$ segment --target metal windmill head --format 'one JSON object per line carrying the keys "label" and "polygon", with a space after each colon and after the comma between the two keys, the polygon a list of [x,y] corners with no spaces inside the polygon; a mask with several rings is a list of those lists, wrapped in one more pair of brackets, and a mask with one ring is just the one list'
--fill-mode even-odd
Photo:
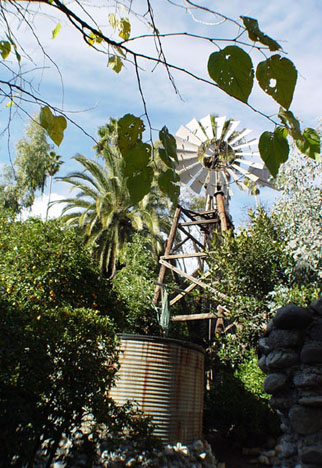
{"label": "metal windmill head", "polygon": [[230,185],[235,184],[240,190],[248,190],[251,183],[261,186],[269,186],[268,173],[263,162],[256,162],[245,158],[259,155],[257,139],[247,140],[247,136],[251,133],[251,129],[236,130],[241,121],[227,120],[225,116],[220,117],[208,115],[198,121],[194,118],[188,123],[178,129],[176,136],[178,160],[177,169],[182,183],[187,185],[198,195],[204,187],[206,195],[212,196],[218,191],[223,191],[227,203],[233,192]]}

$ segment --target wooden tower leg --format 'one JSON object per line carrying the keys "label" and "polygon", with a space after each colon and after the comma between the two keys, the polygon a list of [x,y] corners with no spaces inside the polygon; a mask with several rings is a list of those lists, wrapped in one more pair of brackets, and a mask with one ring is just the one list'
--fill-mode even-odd
{"label": "wooden tower leg", "polygon": [[[181,208],[182,207],[178,206],[175,212],[174,219],[169,235],[166,246],[164,255],[166,256],[170,254],[173,244],[181,212]],[[163,283],[166,272],[166,267],[165,265],[161,265],[161,266],[158,279],[158,283]],[[157,304],[160,294],[161,290],[161,286],[158,284],[155,291],[154,297],[152,302],[155,306]]]}

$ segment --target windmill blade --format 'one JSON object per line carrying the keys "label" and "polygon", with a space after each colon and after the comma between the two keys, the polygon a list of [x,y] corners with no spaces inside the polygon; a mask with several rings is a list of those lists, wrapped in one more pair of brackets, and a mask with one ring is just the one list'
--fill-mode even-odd
{"label": "windmill blade", "polygon": [[207,168],[203,168],[201,172],[197,176],[194,181],[190,186],[190,187],[195,193],[199,194],[202,188],[204,187],[207,176],[209,172]]}
{"label": "windmill blade", "polygon": [[258,178],[256,175],[251,173],[245,169],[237,165],[233,164],[230,166],[234,168],[234,169],[242,174],[247,177],[254,182],[257,182]]}
{"label": "windmill blade", "polygon": [[206,194],[211,196],[215,196],[214,195],[216,191],[216,176],[215,171],[210,171],[209,175],[209,179],[206,190]]}
{"label": "windmill blade", "polygon": [[187,124],[186,125],[186,126],[192,133],[198,137],[201,142],[203,142],[207,140],[207,136],[206,135],[202,129],[198,121],[194,118]]}
{"label": "windmill blade", "polygon": [[[265,166],[266,165],[262,162],[256,162],[248,160],[242,159],[240,159],[236,158],[235,161],[246,165],[250,167],[253,167],[259,169],[263,169]],[[245,154],[244,152],[243,154]]]}
{"label": "windmill blade", "polygon": [[198,163],[200,164],[198,157],[193,157],[191,158],[182,160],[177,163],[176,168],[178,172],[182,170],[183,169],[187,169],[194,165],[194,164]]}
{"label": "windmill blade", "polygon": [[187,184],[200,172],[201,168],[201,167],[200,163],[199,163],[192,166],[190,168],[186,169],[179,174],[180,180],[182,183]]}
{"label": "windmill blade", "polygon": [[175,137],[177,145],[177,150],[181,150],[193,152],[197,152],[198,150],[198,145],[195,144],[185,140],[177,136]]}
{"label": "windmill blade", "polygon": [[217,117],[214,119],[215,125],[215,137],[218,141],[221,138],[224,125],[226,120],[226,116],[222,116],[224,117]]}
{"label": "windmill blade", "polygon": [[178,158],[180,161],[184,161],[191,158],[197,157],[197,153],[193,152],[189,152],[182,150],[177,150],[177,154]]}
{"label": "windmill blade", "polygon": [[230,197],[233,195],[233,192],[230,186],[230,184],[229,180],[225,171],[222,171],[222,175],[225,183],[228,189],[229,198]]}
{"label": "windmill blade", "polygon": [[260,156],[260,153],[257,151],[251,151],[249,152],[236,152],[235,155],[240,156],[244,155],[251,156]]}
{"label": "windmill blade", "polygon": [[245,129],[240,133],[237,136],[228,142],[232,146],[243,138],[247,136],[248,134],[252,132],[252,130],[250,129]]}
{"label": "windmill blade", "polygon": [[249,169],[249,173],[250,172],[258,177],[257,185],[261,186],[265,186],[275,190],[277,190],[271,182],[268,180],[272,178],[272,177],[269,171],[265,165],[263,169],[259,169],[254,167]]}
{"label": "windmill blade", "polygon": [[201,123],[206,134],[208,139],[212,140],[214,137],[213,128],[211,119],[210,115],[207,115],[207,116],[201,119],[200,118],[200,123]]}
{"label": "windmill blade", "polygon": [[257,138],[256,138],[252,140],[247,141],[249,142],[242,143],[238,145],[234,145],[234,150],[240,149],[244,147],[247,147],[255,145],[258,146],[259,139]]}
{"label": "windmill blade", "polygon": [[226,132],[224,137],[224,141],[228,142],[228,141],[230,137],[233,133],[240,123],[240,121],[233,121],[235,120],[231,121],[229,126]]}
{"label": "windmill blade", "polygon": [[227,167],[227,171],[229,174],[231,176],[238,187],[242,189],[240,190],[247,190],[248,188],[244,183],[240,181],[240,179],[235,173],[232,169],[228,168]]}
{"label": "windmill blade", "polygon": [[189,130],[185,127],[184,126],[180,126],[180,127],[176,133],[176,136],[180,137],[180,138],[198,146],[201,144],[201,140],[197,137]]}

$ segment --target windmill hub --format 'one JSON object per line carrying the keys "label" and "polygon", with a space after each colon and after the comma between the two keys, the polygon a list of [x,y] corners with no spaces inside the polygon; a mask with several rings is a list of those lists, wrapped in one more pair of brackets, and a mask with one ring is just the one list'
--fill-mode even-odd
{"label": "windmill hub", "polygon": [[248,181],[260,185],[268,185],[264,163],[252,161],[245,158],[247,156],[259,156],[257,146],[258,142],[257,138],[247,141],[245,137],[252,131],[246,128],[241,131],[236,130],[240,122],[222,117],[208,115],[198,121],[194,118],[184,126],[180,127],[176,134],[178,161],[177,168],[181,183],[188,185],[198,195],[204,188],[206,196],[213,197],[220,186],[227,204],[232,193],[231,184],[242,190],[248,190]]}
{"label": "windmill hub", "polygon": [[198,156],[202,161],[204,167],[210,170],[218,170],[223,168],[228,162],[232,162],[235,158],[235,153],[233,149],[226,141],[213,139],[202,143],[198,149]]}

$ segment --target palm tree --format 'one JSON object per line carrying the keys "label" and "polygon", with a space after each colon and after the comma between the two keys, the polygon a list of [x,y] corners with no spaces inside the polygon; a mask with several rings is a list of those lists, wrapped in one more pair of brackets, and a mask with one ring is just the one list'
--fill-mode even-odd
{"label": "palm tree", "polygon": [[59,179],[70,184],[73,189],[79,189],[76,197],[58,201],[65,204],[61,215],[68,225],[77,225],[84,231],[88,244],[98,256],[101,273],[111,279],[115,276],[117,263],[121,250],[125,242],[129,241],[133,232],[146,229],[152,237],[155,249],[160,250],[161,246],[160,229],[157,210],[155,209],[153,191],[136,205],[132,204],[126,184],[126,180],[123,174],[124,168],[123,160],[116,146],[112,146],[110,139],[109,144],[105,143],[99,150],[99,156],[103,157],[104,166],[96,160],[91,160],[81,155],[77,155],[74,159],[83,167],[83,172],[75,172],[66,177]]}

